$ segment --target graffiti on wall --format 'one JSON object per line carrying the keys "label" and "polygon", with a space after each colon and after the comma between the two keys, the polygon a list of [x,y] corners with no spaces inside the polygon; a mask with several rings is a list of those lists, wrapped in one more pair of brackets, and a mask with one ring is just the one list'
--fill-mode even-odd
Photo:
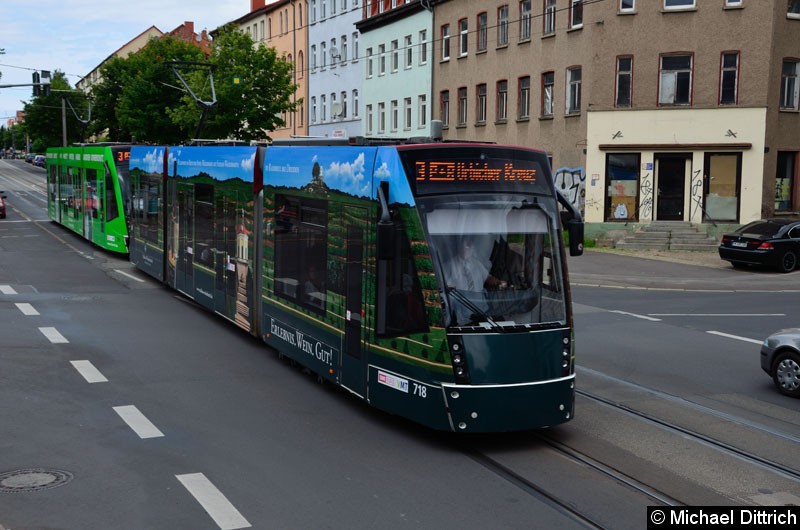
{"label": "graffiti on wall", "polygon": [[652,219],[653,203],[654,198],[653,193],[653,181],[650,172],[642,176],[640,187],[640,195],[641,197],[639,210],[640,214],[640,219]]}
{"label": "graffiti on wall", "polygon": [[690,220],[693,220],[697,212],[701,212],[705,213],[703,207],[703,180],[700,169],[693,171],[691,186],[690,216]]}
{"label": "graffiti on wall", "polygon": [[586,192],[585,187],[585,174],[582,167],[574,168],[569,168],[563,167],[555,170],[554,175],[554,179],[556,187],[564,196],[568,198],[573,205],[578,208],[582,215],[585,215],[585,196]]}

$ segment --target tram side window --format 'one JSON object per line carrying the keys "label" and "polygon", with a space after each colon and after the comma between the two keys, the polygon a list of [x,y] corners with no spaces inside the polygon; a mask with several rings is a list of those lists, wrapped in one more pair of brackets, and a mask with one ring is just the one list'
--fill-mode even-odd
{"label": "tram side window", "polygon": [[105,196],[104,200],[105,204],[105,217],[106,221],[111,221],[115,219],[119,216],[119,210],[116,198],[114,180],[107,164],[104,164],[105,168]]}
{"label": "tram side window", "polygon": [[50,198],[51,202],[55,202],[56,198],[56,187],[58,184],[58,179],[57,175],[58,165],[54,164],[49,167],[49,178],[50,184],[49,188]]}
{"label": "tram side window", "polygon": [[197,262],[208,267],[213,267],[214,241],[214,210],[213,206],[214,190],[213,185],[207,184],[196,184],[194,188],[195,208],[194,231],[196,248],[195,253]]}
{"label": "tram side window", "polygon": [[275,294],[320,314],[324,313],[326,307],[327,291],[327,227],[328,211],[327,202],[322,200],[276,195],[275,207]]}
{"label": "tram side window", "polygon": [[377,279],[379,287],[376,291],[376,306],[382,310],[377,311],[376,331],[379,336],[395,336],[417,332],[427,332],[428,328],[422,291],[407,232],[402,224],[399,213],[393,212],[395,223],[394,249],[390,260],[386,260],[385,265],[379,265]]}

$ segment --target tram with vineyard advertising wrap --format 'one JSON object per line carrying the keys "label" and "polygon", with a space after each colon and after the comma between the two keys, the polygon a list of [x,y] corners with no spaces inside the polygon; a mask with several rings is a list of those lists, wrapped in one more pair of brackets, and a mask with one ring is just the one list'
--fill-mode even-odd
{"label": "tram with vineyard advertising wrap", "polygon": [[279,353],[378,408],[435,429],[462,432],[491,432],[533,429],[565,423],[573,417],[575,387],[573,323],[563,226],[567,229],[571,256],[582,254],[583,222],[577,209],[556,191],[546,153],[537,150],[483,143],[405,142],[356,138],[275,142],[267,146],[133,146],[130,150],[128,217],[130,228],[130,259],[138,268],[261,339]]}

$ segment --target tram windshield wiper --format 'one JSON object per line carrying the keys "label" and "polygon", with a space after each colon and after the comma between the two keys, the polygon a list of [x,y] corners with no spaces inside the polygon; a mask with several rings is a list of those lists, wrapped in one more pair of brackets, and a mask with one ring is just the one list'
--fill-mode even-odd
{"label": "tram windshield wiper", "polygon": [[[451,286],[447,288],[447,294],[451,295],[455,298],[471,311],[475,314],[479,316],[492,327],[499,330],[504,328],[499,324],[488,314],[479,307],[473,302],[457,288]],[[458,322],[456,322],[457,326]]]}

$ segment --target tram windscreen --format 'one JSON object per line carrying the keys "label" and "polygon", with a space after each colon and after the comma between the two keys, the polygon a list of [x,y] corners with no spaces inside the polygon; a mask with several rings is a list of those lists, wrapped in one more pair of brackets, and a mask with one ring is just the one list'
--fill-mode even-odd
{"label": "tram windscreen", "polygon": [[442,195],[418,198],[418,204],[430,243],[431,256],[445,304],[444,311],[445,325],[449,327],[513,328],[518,327],[526,328],[565,323],[567,313],[557,206],[553,197],[535,197],[530,194],[482,194]]}

